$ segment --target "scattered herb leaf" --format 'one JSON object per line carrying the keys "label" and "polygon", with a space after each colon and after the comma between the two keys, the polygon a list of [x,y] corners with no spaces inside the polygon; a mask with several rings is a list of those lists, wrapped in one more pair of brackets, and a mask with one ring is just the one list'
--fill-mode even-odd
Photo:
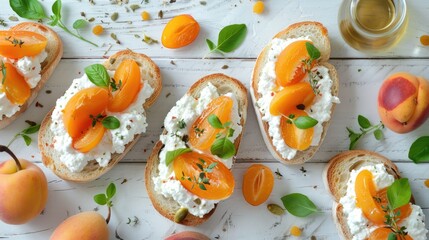
{"label": "scattered herb leaf", "polygon": [[293,194],[286,195],[281,198],[282,201],[284,206],[288,212],[295,216],[300,217],[305,217],[311,214],[319,211],[315,204],[306,196],[302,194],[298,193],[291,193]]}
{"label": "scattered herb leaf", "polygon": [[14,141],[20,137],[22,137],[26,145],[27,146],[28,146],[32,143],[32,139],[27,135],[33,134],[39,131],[40,127],[40,124],[34,124],[36,125],[31,124],[33,123],[32,121],[28,122],[26,121],[29,125],[30,126],[24,129],[20,132],[15,135],[8,144],[7,147],[9,147]]}
{"label": "scattered herb leaf", "polygon": [[360,132],[355,132],[351,129],[349,127],[345,127],[348,133],[349,140],[350,138],[349,150],[351,150],[355,148],[357,143],[361,137],[362,137],[369,133],[373,132],[374,136],[377,140],[381,140],[384,138],[383,134],[382,129],[384,129],[384,125],[381,121],[380,123],[376,125],[372,125],[370,121],[365,117],[361,115],[358,115],[358,123],[360,127]]}
{"label": "scattered herb leaf", "polygon": [[422,136],[413,142],[409,150],[408,157],[415,163],[420,163],[429,162],[429,136]]}
{"label": "scattered herb leaf", "polygon": [[245,38],[247,33],[247,28],[245,24],[233,24],[225,27],[219,32],[217,47],[211,40],[207,39],[206,38],[207,45],[208,45],[211,52],[228,53],[233,51],[239,47],[241,45]]}

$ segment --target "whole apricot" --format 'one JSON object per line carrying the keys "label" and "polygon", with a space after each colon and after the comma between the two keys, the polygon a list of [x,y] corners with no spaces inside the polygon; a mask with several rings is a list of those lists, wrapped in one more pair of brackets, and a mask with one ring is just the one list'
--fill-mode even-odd
{"label": "whole apricot", "polygon": [[211,239],[201,233],[192,231],[183,231],[185,232],[180,232],[172,235],[164,239],[167,240],[207,240]]}
{"label": "whole apricot", "polygon": [[175,17],[168,22],[163,31],[161,39],[163,46],[170,48],[180,48],[190,44],[196,39],[200,31],[200,27],[197,21],[190,15],[185,14],[181,15]]}
{"label": "whole apricot", "polygon": [[378,111],[381,119],[385,126],[398,133],[404,133],[409,132],[419,127],[429,116],[429,82],[421,77],[417,77],[409,73],[403,72],[399,72],[388,77],[383,83],[379,91],[378,98]]}

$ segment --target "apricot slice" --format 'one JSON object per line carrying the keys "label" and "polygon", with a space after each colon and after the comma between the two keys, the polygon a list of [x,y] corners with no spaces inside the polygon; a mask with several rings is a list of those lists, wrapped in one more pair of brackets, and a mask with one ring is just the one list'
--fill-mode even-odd
{"label": "apricot slice", "polygon": [[161,39],[163,46],[170,48],[179,48],[188,45],[194,41],[197,37],[200,31],[200,27],[197,21],[190,15],[185,14],[181,15],[175,17],[168,22],[163,31]]}
{"label": "apricot slice", "polygon": [[218,129],[214,128],[210,125],[208,121],[208,117],[212,114],[216,115],[223,124],[231,120],[231,113],[233,105],[233,101],[230,97],[224,96],[220,96],[209,103],[202,113],[194,122],[189,130],[189,142],[193,147],[202,151],[209,149],[216,138],[216,135],[223,129]]}
{"label": "apricot slice", "polygon": [[45,48],[47,44],[47,38],[39,34],[34,32],[24,31],[0,31],[0,55],[7,58],[18,59],[27,56],[35,56],[41,53]]}
{"label": "apricot slice", "polygon": [[84,153],[88,152],[94,148],[99,144],[103,137],[105,132],[105,128],[100,122],[96,122],[95,126],[91,127],[84,133],[82,135],[75,139],[73,139],[73,148],[80,152]]}
{"label": "apricot slice", "polygon": [[[21,105],[25,103],[31,94],[31,89],[25,79],[17,70],[12,64],[8,63],[4,63],[4,67],[6,68],[6,77],[4,81],[3,85],[1,85],[1,90],[5,92],[6,96],[10,102],[14,104]],[[3,77],[2,71],[0,71],[0,84]]]}
{"label": "apricot slice", "polygon": [[[282,117],[280,123],[281,133],[284,140],[287,145],[292,148],[299,150],[305,150],[309,148],[312,142],[313,137],[314,133],[314,128],[301,129],[297,128],[294,124],[290,123],[286,117]],[[295,115],[295,119],[301,116],[309,116],[306,112],[302,110],[295,110],[289,113]]]}
{"label": "apricot slice", "polygon": [[243,180],[243,186],[242,190],[245,200],[250,204],[254,206],[258,206],[267,200],[271,193],[274,185],[274,177],[272,171],[267,167],[261,164],[254,164],[248,168],[244,175]]}
{"label": "apricot slice", "polygon": [[[190,192],[201,198],[211,200],[220,200],[228,198],[233,192],[235,183],[234,178],[230,170],[225,165],[214,158],[210,155],[194,152],[190,152],[181,155],[176,158],[173,163],[174,172],[177,180],[181,181],[181,184]],[[202,174],[212,163],[217,163],[217,165],[210,170],[212,171],[206,171],[203,177]],[[207,178],[206,184],[201,182],[205,178]]]}
{"label": "apricot slice", "polygon": [[100,114],[103,114],[105,110],[108,105],[109,97],[109,91],[106,89],[98,87],[90,87],[82,90],[75,94],[68,102],[65,107],[63,111],[63,121],[66,129],[69,135],[74,139],[84,134],[92,125],[92,121],[91,116],[95,117]]}
{"label": "apricot slice", "polygon": [[[284,87],[301,81],[306,75],[305,63],[303,61],[310,58],[306,48],[306,42],[311,42],[308,40],[300,40],[291,43],[282,51],[278,57],[275,67],[276,78],[277,84]],[[313,63],[314,66],[314,60]]]}
{"label": "apricot slice", "polygon": [[298,105],[304,105],[304,108],[311,105],[315,97],[313,90],[310,84],[306,82],[301,82],[293,85],[288,86],[283,89],[274,96],[270,104],[270,113],[275,116],[280,115],[289,115],[292,111],[296,110]]}
{"label": "apricot slice", "polygon": [[130,59],[126,59],[119,65],[114,75],[115,86],[116,85],[118,89],[112,93],[112,98],[110,101],[108,106],[108,110],[112,112],[121,112],[127,109],[136,99],[139,92],[143,85],[141,81],[141,73],[140,68],[135,61]]}
{"label": "apricot slice", "polygon": [[[388,239],[389,234],[392,232],[391,229],[385,228],[378,228],[372,232],[371,233],[368,239],[369,240],[373,240]],[[404,237],[400,239],[407,240],[412,240],[412,237],[408,235],[405,236],[402,236]]]}
{"label": "apricot slice", "polygon": [[[387,198],[387,189],[383,189],[377,192],[373,179],[373,176],[371,172],[367,170],[362,170],[358,175],[356,179],[355,187],[356,197],[356,206],[362,209],[362,211],[366,218],[376,225],[383,226],[386,219],[385,218],[386,213],[383,211],[382,206],[387,206],[388,203]],[[400,213],[399,219],[402,220],[407,217],[408,217],[411,212],[410,204],[408,204],[398,209]]]}

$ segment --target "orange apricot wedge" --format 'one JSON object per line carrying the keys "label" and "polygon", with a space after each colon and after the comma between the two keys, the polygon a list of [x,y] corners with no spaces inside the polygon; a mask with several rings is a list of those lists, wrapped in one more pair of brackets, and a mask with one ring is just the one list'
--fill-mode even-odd
{"label": "orange apricot wedge", "polygon": [[[176,179],[180,181],[184,188],[190,192],[201,198],[211,200],[220,200],[228,198],[233,193],[235,182],[231,171],[222,163],[217,160],[211,155],[194,152],[190,152],[181,155],[176,158],[173,163],[173,167]],[[209,171],[204,171],[213,164],[217,164]],[[201,176],[203,172],[205,175]]]}
{"label": "orange apricot wedge", "polygon": [[[368,239],[369,240],[373,240],[388,239],[390,233],[392,233],[391,229],[387,228],[378,228],[372,232],[371,233]],[[412,236],[406,235],[402,238],[400,239],[407,240],[411,240],[414,238],[410,237]]]}
{"label": "orange apricot wedge", "polygon": [[[5,92],[6,96],[10,102],[14,104],[21,105],[25,103],[31,94],[31,89],[25,79],[12,64],[8,63],[4,63],[4,67],[6,68],[6,76],[3,85],[1,85],[1,90]],[[0,70],[0,84],[3,79],[3,75]]]}
{"label": "orange apricot wedge", "polygon": [[198,118],[194,122],[189,130],[189,142],[191,146],[202,151],[208,150],[216,139],[216,135],[223,129],[218,129],[214,128],[210,125],[208,121],[208,117],[212,114],[216,115],[223,124],[231,120],[231,113],[233,105],[233,101],[230,97],[224,96],[220,96],[210,102],[206,108]]}
{"label": "orange apricot wedge", "polygon": [[174,49],[183,47],[193,42],[197,37],[200,31],[200,27],[198,23],[191,15],[184,14],[175,17],[170,20],[165,27],[162,34],[161,41],[163,46]]}
{"label": "orange apricot wedge", "polygon": [[[306,42],[311,42],[308,40],[300,40],[291,43],[282,51],[278,57],[277,61],[275,65],[276,80],[278,85],[283,87],[297,83],[301,81],[306,75],[305,63],[303,61],[310,58],[306,46]],[[313,63],[314,66],[314,60]]]}
{"label": "orange apricot wedge", "polygon": [[136,99],[139,92],[142,87],[140,66],[139,68],[138,64],[134,60],[130,59],[126,59],[119,65],[114,75],[114,79],[117,90],[112,93],[112,98],[109,102],[108,106],[108,110],[112,112],[121,112],[127,109]]}
{"label": "orange apricot wedge", "polygon": [[101,141],[104,135],[106,129],[104,127],[100,122],[96,122],[95,126],[91,127],[84,133],[82,135],[75,139],[73,139],[73,148],[80,152],[84,153],[88,152],[97,146]]}
{"label": "orange apricot wedge", "polygon": [[243,195],[246,201],[253,206],[257,206],[261,204],[267,200],[271,193],[274,185],[274,177],[272,171],[267,167],[261,164],[254,164],[248,168],[244,175],[243,180],[242,189]]}
{"label": "orange apricot wedge", "polygon": [[298,105],[303,105],[304,109],[305,108],[311,105],[315,97],[313,90],[310,84],[306,82],[301,82],[286,87],[279,92],[275,94],[275,95],[271,101],[270,106],[270,113],[275,116],[284,115],[288,116],[292,112],[296,110]]}
{"label": "orange apricot wedge", "polygon": [[[308,149],[311,145],[314,133],[314,128],[301,129],[296,127],[295,124],[291,123],[286,117],[282,117],[280,124],[281,133],[282,137],[287,145],[292,148],[302,151]],[[289,113],[293,114],[295,119],[301,116],[309,116],[306,112],[302,110],[295,110]]]}
{"label": "orange apricot wedge", "polygon": [[74,139],[80,137],[91,127],[93,119],[92,120],[91,116],[95,117],[100,114],[104,114],[106,108],[108,104],[109,98],[109,91],[106,89],[98,87],[90,87],[82,90],[75,94],[68,102],[65,107],[63,111],[63,121],[66,129],[69,135]]}
{"label": "orange apricot wedge", "polygon": [[46,48],[47,42],[47,38],[37,33],[28,31],[0,31],[0,55],[7,58],[18,59],[27,56],[35,56],[39,54]]}

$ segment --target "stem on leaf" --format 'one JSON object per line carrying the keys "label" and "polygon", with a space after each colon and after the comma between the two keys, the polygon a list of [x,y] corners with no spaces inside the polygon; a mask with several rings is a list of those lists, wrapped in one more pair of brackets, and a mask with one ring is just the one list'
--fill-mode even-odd
{"label": "stem on leaf", "polygon": [[14,154],[7,146],[1,145],[0,146],[0,152],[5,152],[9,154],[14,160],[16,164],[18,171],[22,170],[22,167],[18,159]]}
{"label": "stem on leaf", "polygon": [[109,204],[108,206],[108,215],[106,219],[106,223],[109,224],[111,216],[111,208]]}

